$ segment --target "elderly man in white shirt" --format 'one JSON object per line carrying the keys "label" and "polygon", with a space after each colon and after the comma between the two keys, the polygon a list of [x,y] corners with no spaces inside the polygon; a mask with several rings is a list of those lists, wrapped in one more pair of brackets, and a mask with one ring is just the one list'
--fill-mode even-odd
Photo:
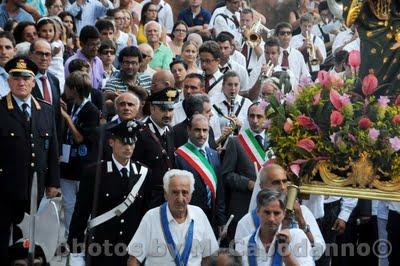
{"label": "elderly man in white shirt", "polygon": [[274,190],[264,189],[257,196],[257,206],[256,213],[259,218],[260,226],[252,233],[236,243],[236,249],[242,256],[242,261],[243,265],[275,265],[279,263],[279,265],[294,265],[311,266],[315,265],[312,255],[313,251],[310,242],[304,232],[300,229],[287,226],[290,222],[285,220],[285,194]]}
{"label": "elderly man in white shirt", "polygon": [[222,86],[222,92],[218,93],[211,97],[211,102],[215,111],[217,112],[221,129],[222,135],[226,135],[228,129],[233,130],[229,127],[230,121],[223,116],[228,116],[235,121],[238,131],[242,128],[248,128],[247,111],[251,104],[252,104],[250,100],[239,95],[240,87],[240,79],[237,73],[233,71],[227,71],[224,75]]}
{"label": "elderly man in white shirt", "polygon": [[150,210],[145,214],[134,236],[128,246],[128,252],[130,256],[128,262],[128,266],[133,266],[138,265],[146,259],[146,265],[202,265],[208,261],[208,257],[218,249],[218,244],[212,229],[204,212],[199,208],[195,206],[189,205],[194,188],[194,179],[193,174],[187,171],[174,169],[167,172],[164,176],[163,183],[165,195],[167,202],[160,206]]}
{"label": "elderly man in white shirt", "polygon": [[[256,197],[253,196],[258,194],[260,190],[267,189],[275,189],[281,191],[286,194],[287,192],[288,181],[285,170],[280,166],[276,164],[271,164],[261,169],[257,181],[254,186],[253,194],[251,200],[249,213],[244,216],[238,223],[235,235],[235,242],[250,234],[256,230],[260,224],[259,218],[256,213]],[[311,244],[313,246],[312,255],[315,261],[316,260],[321,257],[326,247],[324,239],[313,214],[305,205],[301,205],[296,202],[295,207],[294,214],[296,225],[299,229],[303,230]]]}
{"label": "elderly man in white shirt", "polygon": [[170,5],[166,1],[162,0],[146,0],[141,3],[143,5],[142,6],[149,2],[150,2],[157,6],[158,18],[158,22],[166,29],[167,33],[171,33],[173,28],[174,22],[172,9]]}

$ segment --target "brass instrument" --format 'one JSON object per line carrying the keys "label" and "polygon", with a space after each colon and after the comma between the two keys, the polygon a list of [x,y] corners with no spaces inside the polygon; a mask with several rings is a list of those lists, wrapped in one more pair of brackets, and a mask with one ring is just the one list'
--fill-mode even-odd
{"label": "brass instrument", "polygon": [[[220,115],[229,121],[229,126],[232,130],[232,132],[237,129],[237,126],[235,120],[231,117],[227,115],[223,114],[222,110],[217,106],[214,103],[213,107],[219,115]],[[222,134],[216,141],[217,146],[225,141],[230,135],[231,134]]]}
{"label": "brass instrument", "polygon": [[235,99],[236,98],[235,94],[232,93],[230,96],[230,101],[229,106],[228,115],[230,118],[233,114],[234,115]]}
{"label": "brass instrument", "polygon": [[260,77],[260,81],[262,85],[266,80],[272,76],[274,67],[275,67],[271,60],[270,59],[266,65],[267,69],[267,70],[261,73]]}
{"label": "brass instrument", "polygon": [[261,34],[265,32],[266,34],[267,32],[267,38],[268,38],[274,34],[274,30],[269,29],[261,23],[261,19],[259,19],[253,23],[249,30],[245,28],[242,32],[246,40],[247,45],[252,48],[258,47],[262,40],[262,38]]}
{"label": "brass instrument", "polygon": [[310,34],[309,31],[306,31],[306,38],[307,42],[311,45],[308,47],[307,46],[307,50],[309,57],[309,61],[311,65],[317,65],[319,64],[319,60],[317,59],[316,54],[315,45],[314,45]]}
{"label": "brass instrument", "polygon": [[291,184],[287,186],[287,192],[285,204],[286,219],[291,223],[293,223],[295,222],[295,218],[294,209],[297,198],[299,187],[295,185]]}

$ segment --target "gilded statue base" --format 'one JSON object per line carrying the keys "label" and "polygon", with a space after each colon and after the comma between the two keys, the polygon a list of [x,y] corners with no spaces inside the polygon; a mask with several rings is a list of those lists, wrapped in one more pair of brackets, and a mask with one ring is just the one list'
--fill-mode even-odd
{"label": "gilded statue base", "polygon": [[[329,161],[319,161],[310,175],[301,179],[300,192],[306,194],[329,195],[381,200],[400,201],[400,176],[391,177],[390,180],[383,180],[380,175],[377,174],[377,169],[370,160],[368,153],[364,152],[360,155],[358,160],[354,161],[350,160],[348,164],[344,167],[339,167],[331,162]],[[313,179],[318,175],[321,179],[321,182]],[[344,176],[337,174],[339,172],[344,173]]]}

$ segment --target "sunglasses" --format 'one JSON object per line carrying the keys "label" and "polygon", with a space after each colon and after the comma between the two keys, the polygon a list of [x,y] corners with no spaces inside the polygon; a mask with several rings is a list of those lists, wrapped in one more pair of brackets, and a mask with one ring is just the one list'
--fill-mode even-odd
{"label": "sunglasses", "polygon": [[280,36],[284,36],[285,35],[289,36],[293,33],[290,31],[280,31],[279,34]]}
{"label": "sunglasses", "polygon": [[115,51],[113,50],[105,50],[101,51],[101,54],[104,55],[109,55],[107,54],[111,55],[115,55]]}
{"label": "sunglasses", "polygon": [[149,57],[149,58],[152,56],[142,53],[142,58],[144,59]]}

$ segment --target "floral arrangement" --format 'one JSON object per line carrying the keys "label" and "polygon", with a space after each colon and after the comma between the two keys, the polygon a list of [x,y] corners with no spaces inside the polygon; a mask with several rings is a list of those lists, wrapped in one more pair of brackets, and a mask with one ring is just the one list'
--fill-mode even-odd
{"label": "floral arrangement", "polygon": [[366,153],[373,164],[377,175],[383,180],[388,180],[400,176],[400,114],[400,97],[378,96],[373,95],[379,89],[376,77],[371,73],[363,79],[360,94],[354,91],[356,78],[345,80],[336,75],[325,71],[320,71],[318,75],[319,83],[305,85],[295,94],[287,95],[283,103],[276,96],[271,96],[266,111],[267,116],[270,121],[268,130],[278,162],[290,170],[296,177],[310,176],[317,163],[322,160],[329,161],[339,169],[345,169],[352,161],[356,161],[362,153]]}

